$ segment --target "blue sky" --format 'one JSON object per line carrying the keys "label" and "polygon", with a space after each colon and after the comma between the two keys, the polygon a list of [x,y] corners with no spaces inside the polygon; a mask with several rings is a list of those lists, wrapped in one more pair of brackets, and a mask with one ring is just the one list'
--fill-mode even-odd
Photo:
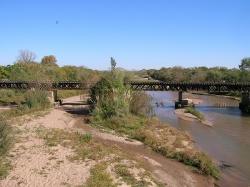
{"label": "blue sky", "polygon": [[107,70],[110,66],[110,57],[115,58],[117,66],[130,70],[135,70],[178,66],[187,67],[196,67],[200,66],[213,67],[217,66],[231,68],[237,68],[243,58],[250,57],[250,0],[244,0],[0,0],[0,65],[13,64],[21,49],[27,49],[35,53],[39,57],[35,60],[39,62],[45,55],[53,55],[57,58],[59,66],[67,65],[84,66],[92,69]]}

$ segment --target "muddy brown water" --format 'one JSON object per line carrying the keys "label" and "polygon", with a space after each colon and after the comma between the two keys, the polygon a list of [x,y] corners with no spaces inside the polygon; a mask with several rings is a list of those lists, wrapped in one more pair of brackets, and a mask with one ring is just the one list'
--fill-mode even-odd
{"label": "muddy brown water", "polygon": [[[160,120],[180,130],[189,132],[195,141],[195,146],[200,150],[205,152],[219,162],[221,166],[221,175],[219,183],[220,186],[227,186],[231,187],[240,186],[250,186],[250,115],[242,114],[239,108],[239,101],[221,97],[202,95],[192,95],[192,96],[203,100],[203,103],[197,106],[196,109],[203,113],[208,121],[213,122],[213,127],[211,127],[204,125],[199,122],[191,122],[180,119],[174,114],[174,103],[178,96],[178,92],[155,92],[151,91],[147,92],[152,98],[152,103],[155,114]],[[227,107],[216,107],[215,104],[219,102],[226,103]],[[166,106],[156,106],[155,102],[164,102]]]}

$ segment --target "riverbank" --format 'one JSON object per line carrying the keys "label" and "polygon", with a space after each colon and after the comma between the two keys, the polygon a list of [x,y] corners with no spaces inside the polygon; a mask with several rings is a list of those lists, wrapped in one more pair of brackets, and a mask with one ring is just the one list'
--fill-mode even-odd
{"label": "riverbank", "polygon": [[[194,139],[196,148],[205,152],[211,157],[218,161],[221,167],[219,185],[231,187],[238,186],[246,186],[250,185],[250,180],[249,176],[250,170],[250,162],[249,158],[250,152],[250,140],[249,136],[250,130],[250,126],[249,115],[242,113],[239,109],[239,101],[232,99],[206,95],[194,95],[192,96],[204,100],[201,105],[196,106],[196,109],[205,115],[207,120],[211,121],[213,123],[213,127],[211,128],[201,124],[197,121],[190,122],[181,119],[174,114],[174,100],[179,97],[177,92],[147,92],[152,97],[152,102],[161,101],[165,103],[165,107],[154,107],[155,115],[163,122],[185,132],[189,132]],[[227,107],[216,107],[213,103],[222,102],[227,103]],[[233,167],[223,167],[225,163]]]}
{"label": "riverbank", "polygon": [[[84,122],[88,110],[83,107],[71,105],[66,106],[59,106],[51,110],[17,118],[12,122],[17,130],[18,128],[17,141],[10,154],[11,164],[13,168],[5,179],[0,182],[0,186],[60,186],[64,185],[71,186],[90,186],[95,183],[94,178],[96,174],[107,177],[105,181],[111,181],[110,184],[115,184],[115,186],[130,186],[129,183],[138,182],[148,186],[214,186],[214,179],[193,173],[188,167],[178,162],[168,159],[144,146],[141,142],[124,137],[118,136],[114,133],[105,131],[104,129],[97,129],[90,126]],[[79,97],[72,97],[70,101],[79,100]],[[84,147],[77,143],[78,138],[84,146]],[[126,181],[129,176],[130,182]]]}
{"label": "riverbank", "polygon": [[205,92],[192,92],[192,94],[199,95],[208,95],[213,96],[226,98],[239,101],[242,100],[240,99],[242,98],[233,96],[221,95],[212,94]]}

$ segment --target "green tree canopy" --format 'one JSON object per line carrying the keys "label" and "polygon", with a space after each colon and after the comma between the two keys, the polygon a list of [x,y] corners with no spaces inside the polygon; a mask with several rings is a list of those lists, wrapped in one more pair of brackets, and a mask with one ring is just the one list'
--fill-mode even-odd
{"label": "green tree canopy", "polygon": [[9,77],[9,73],[4,66],[0,66],[0,79],[8,79]]}
{"label": "green tree canopy", "polygon": [[249,57],[247,58],[242,59],[241,64],[239,66],[240,71],[241,70],[245,70],[250,71],[250,58]]}
{"label": "green tree canopy", "polygon": [[111,69],[115,69],[116,65],[116,63],[115,59],[111,57]]}

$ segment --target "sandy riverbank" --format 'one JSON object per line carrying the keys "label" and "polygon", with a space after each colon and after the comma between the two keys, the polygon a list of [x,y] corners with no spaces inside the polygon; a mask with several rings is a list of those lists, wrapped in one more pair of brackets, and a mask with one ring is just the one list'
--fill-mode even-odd
{"label": "sandy riverbank", "polygon": [[[96,142],[108,147],[121,151],[126,155],[127,153],[133,162],[143,164],[145,168],[134,168],[133,172],[135,176],[140,176],[146,168],[156,180],[161,182],[166,186],[198,186],[213,186],[213,179],[209,179],[204,176],[193,173],[188,167],[180,163],[164,157],[152,151],[148,148],[143,146],[141,142],[129,140],[127,138],[118,136],[114,134],[101,131],[91,127],[84,123],[84,117],[86,113],[86,109],[82,106],[66,105],[57,107],[48,111],[30,116],[25,116],[15,119],[13,126],[20,132],[16,135],[17,141],[14,147],[11,151],[10,156],[11,163],[13,167],[8,176],[0,182],[0,187],[27,186],[46,186],[50,187],[69,186],[84,186],[91,175],[91,169],[103,159],[109,160],[112,156],[104,158],[100,160],[83,160],[71,161],[69,158],[74,154],[74,150],[64,146],[60,145],[49,147],[45,144],[44,140],[39,137],[37,132],[41,127],[47,129],[60,129],[69,132],[79,132],[91,134]],[[112,172],[112,164],[110,163],[109,173],[116,182],[116,186],[129,186]],[[149,178],[146,186],[157,186],[153,179]],[[73,102],[79,100],[79,95],[63,101]]]}

